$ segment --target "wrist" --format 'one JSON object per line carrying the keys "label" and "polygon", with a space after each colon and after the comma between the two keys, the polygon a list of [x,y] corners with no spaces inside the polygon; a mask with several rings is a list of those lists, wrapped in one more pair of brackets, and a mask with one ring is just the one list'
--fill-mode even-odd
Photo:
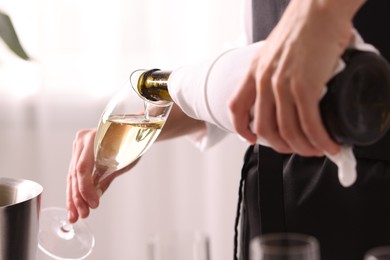
{"label": "wrist", "polygon": [[299,0],[304,2],[309,3],[309,7],[308,12],[311,20],[316,20],[320,24],[322,24],[322,34],[331,39],[338,39],[339,44],[342,49],[346,47],[352,36],[353,26],[353,18],[357,12],[366,1],[367,0]]}
{"label": "wrist", "polygon": [[330,17],[334,19],[343,20],[347,22],[351,22],[353,18],[356,13],[366,1],[367,0],[341,0],[343,1],[337,0],[315,0],[312,2],[317,2],[318,6],[322,9],[322,11],[330,15]]}

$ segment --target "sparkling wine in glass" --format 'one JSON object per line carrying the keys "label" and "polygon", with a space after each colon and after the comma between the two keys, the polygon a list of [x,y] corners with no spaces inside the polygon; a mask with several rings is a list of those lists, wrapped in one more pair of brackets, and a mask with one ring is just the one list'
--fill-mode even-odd
{"label": "sparkling wine in glass", "polygon": [[320,260],[319,244],[316,238],[304,234],[290,233],[270,233],[256,238],[251,241],[250,246],[250,259],[253,260]]}
{"label": "sparkling wine in glass", "polygon": [[101,117],[97,131],[94,145],[95,159],[95,173],[94,178],[100,181],[110,174],[127,166],[144,154],[155,141],[162,129],[168,116],[172,106],[172,101],[160,100],[149,100],[139,94],[137,86],[145,70],[138,70],[132,73],[129,80],[116,96],[114,96],[107,105]]}
{"label": "sparkling wine in glass", "polygon": [[[143,74],[144,70],[139,70],[132,73],[123,86],[118,92],[108,103],[101,116],[95,138],[94,147],[95,165],[93,175],[94,182],[98,189],[99,182],[114,172],[125,168],[145,153],[157,138],[169,114],[173,103],[170,101],[159,100],[151,101],[140,95],[137,89],[138,84]],[[42,210],[40,217],[40,228],[38,237],[39,247],[44,253],[55,259],[85,259],[92,251],[95,241],[94,236],[85,221],[79,220],[75,224],[70,224],[67,219],[67,213],[65,209],[59,208],[47,208]]]}

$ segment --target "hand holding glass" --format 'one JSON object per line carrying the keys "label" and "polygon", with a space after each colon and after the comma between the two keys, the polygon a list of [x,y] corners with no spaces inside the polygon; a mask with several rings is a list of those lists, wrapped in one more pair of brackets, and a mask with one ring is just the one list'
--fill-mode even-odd
{"label": "hand holding glass", "polygon": [[[130,77],[116,95],[110,100],[102,114],[100,120],[96,134],[94,145],[95,167],[93,174],[94,182],[98,189],[99,182],[111,174],[126,167],[144,154],[157,138],[167,118],[173,103],[169,101],[151,101],[147,100],[140,95],[137,90],[138,79],[143,71],[135,71]],[[91,252],[94,245],[94,238],[84,221],[79,220],[74,224],[68,224],[66,210],[59,208],[50,208],[42,210],[40,219],[39,244],[40,249],[48,255],[55,259],[85,259]]]}

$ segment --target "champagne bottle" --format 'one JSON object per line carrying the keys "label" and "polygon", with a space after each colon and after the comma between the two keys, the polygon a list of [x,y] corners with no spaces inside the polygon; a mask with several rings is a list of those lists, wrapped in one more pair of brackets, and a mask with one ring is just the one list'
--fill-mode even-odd
{"label": "champagne bottle", "polygon": [[386,134],[390,125],[390,68],[386,60],[378,54],[368,51],[362,51],[354,49],[347,49],[342,57],[346,65],[344,70],[335,76],[329,81],[327,92],[320,103],[320,107],[323,121],[328,131],[335,141],[339,143],[351,145],[369,145],[374,143]]}
{"label": "champagne bottle", "polygon": [[[390,128],[390,68],[386,60],[378,54],[371,51],[363,51],[351,48],[346,50],[342,57],[346,67],[327,83],[327,91],[320,103],[320,109],[323,122],[327,130],[333,139],[340,144],[353,145],[369,145],[374,143],[384,136]],[[155,69],[144,72],[138,82],[138,91],[144,97],[153,101],[161,100],[172,101],[171,95],[168,91],[168,79],[172,75],[173,91],[182,87],[194,89],[190,91],[182,91],[174,96],[183,110],[192,117],[210,122],[230,132],[234,132],[226,106],[226,102],[246,72],[254,52],[261,48],[261,42],[247,48],[239,48],[235,51],[226,52],[211,62],[183,68],[180,73]],[[180,79],[176,81],[175,76]],[[181,74],[179,78],[176,74]]]}

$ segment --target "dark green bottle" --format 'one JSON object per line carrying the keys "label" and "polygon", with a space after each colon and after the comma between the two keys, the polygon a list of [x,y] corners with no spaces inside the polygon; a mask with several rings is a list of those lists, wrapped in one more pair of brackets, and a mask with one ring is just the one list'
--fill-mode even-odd
{"label": "dark green bottle", "polygon": [[168,91],[168,81],[171,71],[164,71],[157,69],[153,69],[144,72],[140,76],[138,80],[137,88],[139,93],[144,97],[149,100],[154,101],[164,100],[165,101],[173,101]]}
{"label": "dark green bottle", "polygon": [[342,57],[346,65],[345,69],[330,80],[328,84],[328,91],[321,101],[320,105],[323,121],[328,131],[335,141],[342,144],[355,145],[369,145],[374,143],[383,137],[389,129],[390,123],[390,68],[386,60],[382,57],[372,52],[362,51],[354,49],[348,49]]}
{"label": "dark green bottle", "polygon": [[[380,139],[386,134],[390,127],[390,68],[386,60],[382,57],[372,52],[356,50],[357,49],[347,49],[342,57],[346,65],[345,69],[330,80],[327,85],[328,89],[327,92],[320,102],[320,107],[322,119],[327,130],[333,139],[340,144],[353,145],[369,145],[374,143]],[[158,69],[152,69],[143,73],[139,78],[137,87],[140,94],[147,99],[153,101],[173,101],[168,91],[168,81],[171,71],[162,71]]]}

